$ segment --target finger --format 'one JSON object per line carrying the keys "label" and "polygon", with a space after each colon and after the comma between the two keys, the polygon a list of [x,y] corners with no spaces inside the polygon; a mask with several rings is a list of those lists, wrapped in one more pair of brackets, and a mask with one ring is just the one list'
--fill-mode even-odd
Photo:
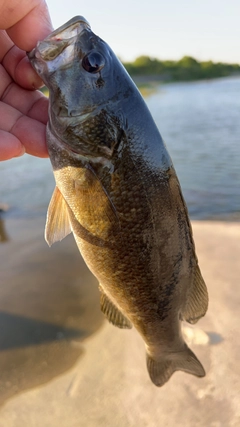
{"label": "finger", "polygon": [[37,41],[44,39],[52,30],[52,25],[47,6],[44,0],[22,0],[20,3],[19,0],[4,0],[4,7],[1,3],[1,9],[3,12],[0,18],[0,28],[6,29],[10,37],[18,47],[24,50],[29,51],[35,47]]}
{"label": "finger", "polygon": [[[16,83],[24,88],[29,89],[36,89],[41,88],[44,84],[40,77],[37,74],[30,63],[25,53],[23,57],[17,53],[16,52],[17,48],[16,46],[11,50],[14,50],[14,60],[7,56],[3,63],[4,66]],[[12,51],[11,54],[12,56]]]}
{"label": "finger", "polygon": [[39,91],[28,91],[19,87],[15,83],[11,83],[7,90],[5,91],[4,95],[1,99],[3,102],[13,107],[21,113],[29,117],[39,121],[43,123],[43,124],[47,124],[48,120],[48,110],[49,100]]}
{"label": "finger", "polygon": [[0,33],[0,62],[2,62],[4,58],[8,51],[12,50],[11,49],[14,45],[13,41],[11,40],[5,31],[1,30]]}
{"label": "finger", "polygon": [[[24,146],[27,153],[40,157],[48,157],[46,145],[46,126],[42,123],[38,121],[23,115],[22,113],[11,106],[0,101],[0,127],[1,131],[8,132],[14,137],[19,140],[22,145]],[[3,145],[4,140],[0,141]],[[5,143],[7,145],[6,140]]]}
{"label": "finger", "polygon": [[46,124],[48,120],[48,106],[49,100],[39,91],[29,91],[24,89],[20,87],[15,83],[14,83],[4,69],[0,65],[0,97],[1,101],[13,107],[21,113],[41,122]]}
{"label": "finger", "polygon": [[5,31],[0,31],[0,61],[4,67],[8,72],[13,79],[20,85],[28,89],[34,89],[42,86],[43,83],[30,64],[25,52],[22,50],[16,47]]}
{"label": "finger", "polygon": [[17,138],[13,135],[7,132],[0,130],[0,161],[8,160],[12,158],[22,156],[25,152],[25,148],[21,143],[18,138]]}
{"label": "finger", "polygon": [[49,157],[46,144],[46,126],[38,121],[25,116],[22,116],[15,124],[11,131],[12,134],[19,139],[24,146],[27,153],[39,157],[44,158]]}

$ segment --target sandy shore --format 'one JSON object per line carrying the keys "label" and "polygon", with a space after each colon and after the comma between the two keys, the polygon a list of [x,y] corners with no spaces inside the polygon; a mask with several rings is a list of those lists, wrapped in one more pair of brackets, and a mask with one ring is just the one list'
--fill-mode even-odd
{"label": "sandy shore", "polygon": [[95,279],[90,274],[82,261],[71,237],[49,249],[43,239],[44,219],[38,219],[26,221],[9,219],[4,223],[5,235],[10,239],[0,245],[1,282],[0,287],[0,361],[1,371],[0,394],[0,427],[96,427],[155,427],[162,426],[207,427],[236,427],[240,425],[240,364],[239,360],[240,344],[238,331],[240,299],[240,223],[194,222],[193,229],[201,269],[209,290],[210,302],[208,314],[194,327],[186,326],[184,330],[188,343],[206,368],[207,376],[201,379],[179,372],[174,374],[170,381],[162,388],[154,387],[149,379],[145,364],[145,352],[142,340],[134,330],[124,331],[113,327],[104,320],[99,309],[99,297]]}

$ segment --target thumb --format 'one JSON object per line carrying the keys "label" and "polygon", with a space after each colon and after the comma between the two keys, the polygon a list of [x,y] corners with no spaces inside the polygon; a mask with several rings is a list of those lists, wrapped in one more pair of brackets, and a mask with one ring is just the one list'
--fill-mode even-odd
{"label": "thumb", "polygon": [[6,30],[9,36],[15,44],[17,46],[21,49],[28,51],[34,48],[38,40],[44,39],[52,30],[52,25],[47,6],[44,0],[32,0],[30,3],[29,0],[8,0],[1,8],[0,28]]}

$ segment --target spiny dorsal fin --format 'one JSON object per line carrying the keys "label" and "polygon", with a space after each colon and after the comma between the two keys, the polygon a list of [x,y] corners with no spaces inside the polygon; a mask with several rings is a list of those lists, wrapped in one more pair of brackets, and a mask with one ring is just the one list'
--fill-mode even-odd
{"label": "spiny dorsal fin", "polygon": [[121,312],[114,304],[109,298],[104,291],[101,285],[99,285],[100,295],[101,295],[100,300],[101,311],[102,311],[109,321],[111,323],[116,326],[120,328],[130,329],[132,328],[132,324],[131,323]]}
{"label": "spiny dorsal fin", "polygon": [[71,228],[68,214],[68,210],[67,205],[58,187],[55,187],[48,209],[45,230],[45,239],[49,246],[58,241],[60,241],[69,234],[71,233]]}
{"label": "spiny dorsal fin", "polygon": [[183,319],[192,324],[196,323],[200,318],[204,316],[207,310],[208,306],[208,294],[207,290],[206,285],[203,279],[198,265],[197,264],[195,271],[193,283],[188,292],[185,306],[181,313]]}

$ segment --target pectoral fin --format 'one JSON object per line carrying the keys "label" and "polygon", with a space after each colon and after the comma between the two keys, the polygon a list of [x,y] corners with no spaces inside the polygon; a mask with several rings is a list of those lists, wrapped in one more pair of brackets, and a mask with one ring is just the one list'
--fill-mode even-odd
{"label": "pectoral fin", "polygon": [[60,241],[69,234],[71,233],[71,226],[70,224],[67,205],[58,187],[55,187],[48,209],[45,230],[45,239],[49,246],[58,241]]}
{"label": "pectoral fin", "polygon": [[130,329],[132,328],[132,324],[131,323],[121,312],[114,304],[109,298],[104,291],[101,285],[99,285],[100,295],[101,293],[100,302],[101,310],[107,318],[109,322],[116,326],[120,328]]}
{"label": "pectoral fin", "polygon": [[207,310],[208,306],[208,294],[207,290],[206,285],[202,277],[199,267],[197,266],[195,270],[194,278],[192,286],[191,286],[187,295],[186,302],[185,306],[181,313],[183,319],[192,324],[196,323],[200,318],[204,316]]}
{"label": "pectoral fin", "polygon": [[113,236],[120,231],[120,224],[116,209],[104,186],[92,167],[88,166],[79,172],[79,176],[74,176],[74,190],[77,209],[74,210],[74,214],[77,221],[90,233],[94,236],[107,241]]}

